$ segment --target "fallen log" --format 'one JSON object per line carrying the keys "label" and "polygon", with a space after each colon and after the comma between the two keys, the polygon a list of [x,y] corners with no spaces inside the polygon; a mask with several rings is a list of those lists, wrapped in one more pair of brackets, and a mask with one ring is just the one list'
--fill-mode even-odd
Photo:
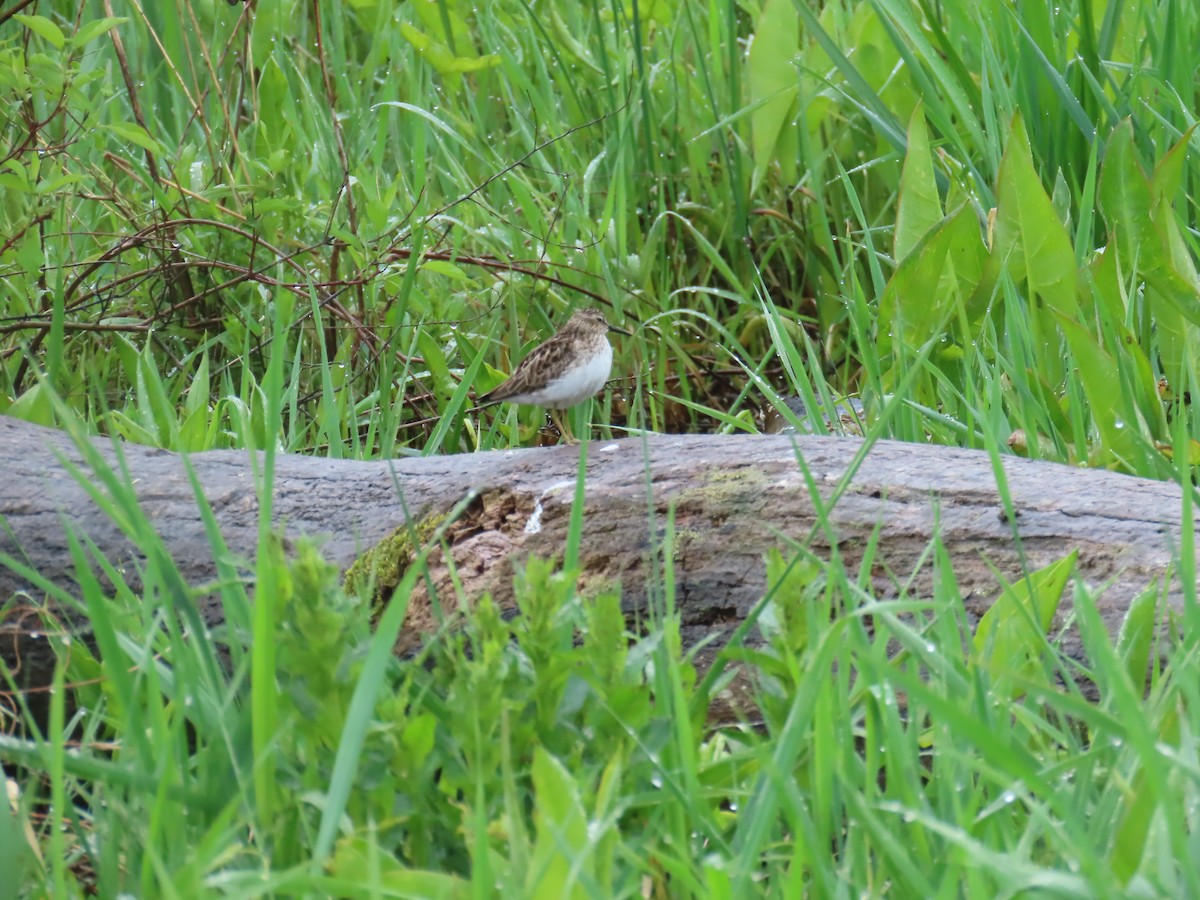
{"label": "fallen log", "polygon": [[[1181,491],[1178,485],[1012,457],[1002,459],[1015,516],[1010,520],[1000,501],[991,460],[983,452],[886,441],[875,443],[860,466],[861,440],[805,436],[659,436],[590,443],[587,452],[580,586],[621,583],[624,607],[632,613],[643,608],[669,509],[674,515],[673,567],[685,645],[734,628],[765,594],[765,553],[792,540],[827,558],[833,542],[849,570],[857,571],[875,528],[880,530],[870,580],[878,597],[930,597],[934,573],[922,556],[936,533],[947,549],[970,616],[977,621],[999,593],[992,565],[1012,582],[1021,577],[1023,563],[1033,570],[1079,550],[1075,577],[1101,592],[1097,605],[1115,635],[1133,598],[1158,580],[1170,602],[1179,603],[1183,592],[1171,572],[1180,548]],[[469,493],[474,499],[445,535],[458,579],[469,598],[489,591],[502,607],[511,607],[513,565],[531,554],[553,558],[564,550],[581,449],[564,447],[362,462],[280,454],[275,464],[274,521],[289,541],[301,535],[320,539],[325,556],[355,579],[373,567],[387,591],[413,550],[407,535],[441,519]],[[78,592],[66,538],[68,528],[86,535],[135,586],[141,553],[93,501],[70,467],[99,483],[72,438],[63,432],[0,416],[0,550],[68,592]],[[182,455],[133,444],[116,445],[105,437],[88,440],[108,466],[129,472],[139,499],[185,579],[200,585],[216,576],[216,567]],[[258,504],[250,452],[211,450],[188,458],[228,545],[251,572],[258,538]],[[0,627],[0,654],[10,669],[20,669],[24,685],[47,685],[52,663],[35,615],[44,593],[14,568],[0,566],[0,603],[8,603]],[[398,650],[412,650],[435,621],[424,582],[414,597]],[[453,593],[447,562],[439,553],[431,557],[431,582],[445,598]],[[224,620],[218,598],[201,598],[200,611],[210,625]],[[827,513],[831,531],[819,526],[813,494],[827,507],[836,491],[843,491]],[[87,622],[69,610],[53,609],[62,622],[86,633]],[[1083,655],[1076,638],[1063,642],[1070,656]]]}

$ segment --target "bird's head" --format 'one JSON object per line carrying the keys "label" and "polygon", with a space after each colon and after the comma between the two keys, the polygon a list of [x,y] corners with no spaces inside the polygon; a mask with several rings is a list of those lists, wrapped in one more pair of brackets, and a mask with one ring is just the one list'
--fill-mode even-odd
{"label": "bird's head", "polygon": [[584,308],[575,312],[568,321],[563,330],[568,330],[586,333],[596,333],[603,334],[609,331],[613,331],[627,335],[631,333],[609,323],[603,312],[594,308]]}

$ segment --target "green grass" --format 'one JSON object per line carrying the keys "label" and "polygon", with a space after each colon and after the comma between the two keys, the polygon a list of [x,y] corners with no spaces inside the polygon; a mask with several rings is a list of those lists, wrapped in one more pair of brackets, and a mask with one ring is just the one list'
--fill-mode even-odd
{"label": "green grass", "polygon": [[[1043,4],[907,0],[519,3],[393,2],[118,5],[42,0],[4,22],[0,37],[0,413],[182,451],[242,446],[359,459],[528,446],[543,439],[541,410],[471,405],[578,304],[599,304],[634,337],[617,337],[613,385],[592,406],[597,436],[702,430],[753,431],[782,398],[863,399],[869,436],[1027,455],[1191,484],[1200,428],[1193,405],[1200,315],[1194,137],[1200,10],[1178,0]],[[627,644],[613,596],[579,598],[571,576],[582,525],[574,518],[565,573],[533,561],[516,591],[523,615],[509,623],[485,602],[431,640],[417,661],[392,660],[364,602],[344,594],[312,550],[285,561],[274,547],[266,505],[254,580],[275,602],[254,604],[233,568],[209,586],[184,585],[164,552],[150,552],[142,590],[105,591],[81,565],[79,608],[95,628],[96,648],[64,647],[61,670],[89,712],[33,741],[3,740],[0,756],[26,768],[15,816],[0,819],[0,870],[24,872],[24,894],[66,896],[93,882],[106,895],[461,895],[716,896],[1178,896],[1200,893],[1194,872],[1196,649],[1186,640],[1143,698],[1140,679],[1158,598],[1150,592],[1112,646],[1084,589],[1049,571],[1009,588],[990,651],[975,644],[944,546],[927,550],[939,580],[933,596],[872,597],[864,576],[795,546],[768,562],[770,648],[729,654],[759,678],[761,729],[704,726],[719,672],[696,673],[679,645],[667,529],[648,632]],[[1039,635],[1045,604],[1070,603],[1093,669],[1082,673]],[[116,474],[107,501],[144,549],[158,546]],[[229,626],[199,637],[189,597],[219,590]],[[1194,541],[1184,541],[1181,583],[1195,585]],[[1187,634],[1198,634],[1193,591],[1183,611]]]}
{"label": "green grass", "polygon": [[[179,596],[170,561],[152,556],[142,600],[112,571],[116,594],[104,592],[77,544],[81,592],[97,632],[97,652],[64,643],[60,681],[78,683],[83,711],[69,724],[56,701],[46,740],[0,739],[4,758],[46,778],[21,781],[11,858],[24,883],[67,897],[88,883],[105,896],[134,891],[149,895],[528,896],[631,896],[650,886],[661,895],[867,894],[1011,896],[1039,890],[1074,896],[1178,896],[1196,890],[1189,819],[1200,775],[1189,738],[1197,724],[1191,680],[1178,675],[1196,656],[1194,637],[1168,649],[1180,660],[1141,691],[1160,598],[1148,591],[1118,641],[1111,640],[1087,591],[1064,595],[1070,557],[1011,587],[973,634],[943,545],[929,547],[939,577],[932,595],[880,601],[865,592],[861,573],[792,545],[769,556],[765,599],[746,621],[767,635],[765,647],[743,647],[738,637],[703,678],[681,647],[673,594],[673,527],[669,517],[658,552],[663,579],[642,634],[628,635],[616,589],[584,598],[575,591],[575,573],[535,559],[516,573],[517,618],[507,619],[489,598],[453,614],[414,659],[398,660],[391,650],[427,555],[458,511],[424,544],[375,628],[373,605],[341,591],[337,572],[306,544],[286,563],[275,550],[260,560],[259,602],[272,616],[271,735],[261,747],[256,691],[261,629],[193,630],[189,595],[151,607],[148,598]],[[711,706],[734,665],[759,685],[752,726],[710,727]],[[1043,636],[1048,614],[1067,599],[1093,665],[1083,670]],[[151,527],[128,493],[101,502],[136,535]],[[245,606],[245,582],[222,585],[231,608]],[[212,667],[220,642],[232,650],[228,672]],[[273,591],[262,594],[264,565],[273,565]]]}

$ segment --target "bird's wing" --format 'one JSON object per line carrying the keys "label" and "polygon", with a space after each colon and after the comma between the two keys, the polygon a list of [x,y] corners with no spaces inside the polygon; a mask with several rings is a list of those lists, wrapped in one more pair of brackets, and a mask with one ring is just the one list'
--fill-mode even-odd
{"label": "bird's wing", "polygon": [[557,341],[555,335],[532,350],[513,371],[507,379],[479,399],[485,403],[501,402],[508,397],[525,392],[530,386],[530,373],[542,368],[542,360],[550,360],[562,354],[561,341]]}

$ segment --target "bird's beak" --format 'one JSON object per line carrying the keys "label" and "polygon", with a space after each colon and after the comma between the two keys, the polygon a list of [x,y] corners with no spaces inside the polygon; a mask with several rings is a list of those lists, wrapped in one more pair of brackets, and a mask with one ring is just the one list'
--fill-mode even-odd
{"label": "bird's beak", "polygon": [[609,324],[608,325],[608,330],[612,332],[616,332],[626,336],[633,336],[632,332],[622,328]]}

